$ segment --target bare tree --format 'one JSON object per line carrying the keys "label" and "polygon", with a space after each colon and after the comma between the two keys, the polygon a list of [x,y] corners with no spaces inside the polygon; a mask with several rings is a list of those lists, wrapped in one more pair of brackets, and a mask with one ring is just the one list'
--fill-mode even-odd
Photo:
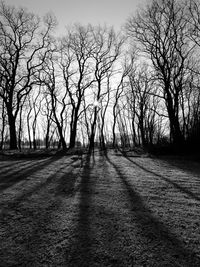
{"label": "bare tree", "polygon": [[70,139],[69,148],[73,148],[75,145],[77,133],[77,127],[79,119],[83,111],[83,100],[85,93],[86,89],[90,87],[94,81],[91,65],[91,58],[94,47],[94,41],[92,37],[92,29],[90,25],[86,27],[79,25],[74,25],[74,27],[70,29],[66,37],[62,42],[61,55],[61,66],[64,80],[64,84],[70,101],[71,109],[70,134]]}
{"label": "bare tree", "polygon": [[35,82],[35,78],[43,62],[47,52],[49,44],[49,35],[55,23],[51,16],[47,16],[43,28],[41,28],[41,22],[39,18],[22,8],[18,9],[8,6],[3,1],[0,4],[0,77],[0,96],[4,101],[7,111],[10,134],[10,149],[17,149],[16,123],[16,119],[22,102],[24,98],[30,91]]}
{"label": "bare tree", "polygon": [[[58,72],[58,61],[57,46],[51,45],[53,46],[50,51],[47,58],[46,57],[45,63],[43,67],[42,73],[40,77],[41,84],[45,86],[47,91],[45,92],[49,95],[51,102],[51,108],[53,116],[52,118],[55,123],[57,127],[58,134],[63,150],[66,150],[67,148],[64,131],[65,113],[66,108],[67,104],[66,100],[67,96],[67,90],[62,91],[61,89],[60,91],[59,83],[60,75]],[[47,108],[49,108],[48,105]]]}
{"label": "bare tree", "polygon": [[53,120],[52,119],[53,113],[51,107],[51,100],[48,96],[48,93],[46,92],[44,92],[43,96],[43,100],[41,108],[41,115],[45,117],[44,121],[43,128],[45,139],[45,146],[47,150],[50,146],[50,139],[51,139],[50,135],[50,131]]}
{"label": "bare tree", "polygon": [[189,36],[192,40],[198,46],[200,46],[200,4],[199,0],[189,0],[188,9],[188,16],[187,16],[189,24]]}
{"label": "bare tree", "polygon": [[[108,72],[112,70],[114,64],[120,54],[121,48],[124,40],[117,37],[113,29],[110,29],[98,27],[93,29],[93,37],[95,41],[95,49],[93,53],[94,67],[95,78],[96,82],[95,99],[94,98],[95,103],[100,103],[101,99],[104,94],[102,91],[103,83],[104,80],[107,76]],[[91,126],[89,145],[90,152],[94,147],[94,143],[98,116],[99,110],[99,106],[94,104],[94,111],[93,120]]]}
{"label": "bare tree", "polygon": [[33,113],[32,128],[33,144],[33,149],[35,150],[37,149],[36,134],[38,123],[37,124],[38,118],[38,116],[41,110],[41,104],[42,102],[40,98],[41,92],[40,93],[41,88],[39,87],[37,91],[35,90],[36,92],[33,96],[32,94],[32,99]]}
{"label": "bare tree", "polygon": [[1,127],[0,127],[1,129],[0,134],[1,132],[0,137],[1,135],[0,146],[0,150],[4,149],[3,148],[4,143],[4,139],[6,124],[6,118],[5,103],[2,101],[0,101],[0,113],[1,111],[0,123]]}
{"label": "bare tree", "polygon": [[18,147],[21,152],[22,135],[23,133],[23,120],[24,122],[23,117],[23,110],[26,99],[25,97],[23,100],[23,101],[20,106],[19,111],[19,121],[18,125],[19,123],[18,132]]}
{"label": "bare tree", "polygon": [[116,145],[116,131],[117,117],[119,114],[120,110],[119,105],[119,101],[120,97],[124,96],[126,84],[127,84],[126,79],[128,76],[128,75],[132,69],[134,60],[134,54],[132,54],[130,58],[130,62],[127,61],[127,59],[126,57],[122,67],[122,71],[120,74],[121,76],[115,90],[113,98],[114,98],[114,101],[112,107],[113,118],[112,133],[113,138],[112,142],[112,146],[115,147]]}
{"label": "bare tree", "polygon": [[101,101],[100,105],[101,105],[100,109],[99,124],[99,131],[100,145],[101,149],[105,150],[106,148],[105,133],[104,135],[105,121],[106,113],[108,108],[109,102],[110,104],[111,92],[111,82],[110,80],[113,73],[111,71],[107,73],[107,75],[106,80],[107,78],[106,85],[106,90],[104,94],[104,95],[101,96]]}
{"label": "bare tree", "polygon": [[163,91],[163,95],[168,113],[170,124],[170,131],[174,144],[179,145],[183,142],[184,137],[181,130],[180,119],[180,94],[184,88],[185,76],[185,71],[189,63],[193,47],[188,36],[188,20],[185,18],[187,14],[187,5],[183,2],[176,0],[153,0],[151,4],[147,5],[145,9],[140,11],[137,16],[129,18],[126,27],[129,36],[134,37],[139,42],[141,51],[146,53],[150,58]]}
{"label": "bare tree", "polygon": [[27,129],[28,134],[29,148],[32,149],[31,131],[31,127],[30,124],[32,116],[31,111],[32,113],[32,106],[33,102],[32,104],[31,99],[30,93],[28,96],[27,105],[25,106],[25,110],[27,111],[26,115],[26,119]]}
{"label": "bare tree", "polygon": [[[152,142],[153,136],[152,136],[154,129],[154,123],[156,107],[154,107],[154,102],[155,102],[154,98],[156,95],[156,87],[154,83],[154,80],[151,75],[146,64],[136,70],[136,69],[129,74],[130,87],[129,90],[127,102],[130,102],[131,108],[136,116],[133,118],[136,119],[137,117],[137,124],[139,128],[139,139],[141,136],[141,142],[144,147],[150,142]],[[134,100],[133,104],[131,103],[133,98]]]}

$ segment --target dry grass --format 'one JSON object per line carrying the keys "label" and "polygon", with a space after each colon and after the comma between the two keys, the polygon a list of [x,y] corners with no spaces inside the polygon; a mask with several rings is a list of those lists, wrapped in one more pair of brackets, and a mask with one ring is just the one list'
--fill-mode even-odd
{"label": "dry grass", "polygon": [[19,159],[13,160],[7,159],[0,161],[0,186],[1,194],[0,198],[1,210],[0,232],[1,240],[0,244],[1,266],[158,266],[200,266],[200,167],[197,162],[176,158],[170,158],[154,159],[146,157],[126,157],[119,153],[109,151],[107,155],[96,152],[93,156],[85,155],[82,168],[79,158],[69,155],[35,159]]}

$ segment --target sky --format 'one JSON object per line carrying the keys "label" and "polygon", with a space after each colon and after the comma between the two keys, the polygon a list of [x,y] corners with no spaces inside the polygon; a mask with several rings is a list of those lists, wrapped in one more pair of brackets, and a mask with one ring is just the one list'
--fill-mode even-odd
{"label": "sky", "polygon": [[58,31],[63,33],[66,26],[79,22],[84,25],[90,23],[93,25],[99,25],[97,24],[112,26],[118,31],[122,25],[130,15],[135,13],[138,7],[143,6],[148,0],[4,0],[5,3],[10,5],[25,7],[30,11],[41,16],[49,12],[53,13],[56,17],[59,24]]}

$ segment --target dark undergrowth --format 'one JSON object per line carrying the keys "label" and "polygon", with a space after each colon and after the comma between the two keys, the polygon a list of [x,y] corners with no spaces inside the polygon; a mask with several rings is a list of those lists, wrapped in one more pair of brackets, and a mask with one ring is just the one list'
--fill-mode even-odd
{"label": "dark undergrowth", "polygon": [[35,149],[37,150],[32,149],[14,150],[8,150],[10,149],[0,151],[0,160],[7,159],[18,159],[23,158],[21,159],[35,158],[48,157],[66,155],[81,155],[87,153],[87,150],[83,148],[75,148],[73,149],[69,149],[65,150],[59,149]]}

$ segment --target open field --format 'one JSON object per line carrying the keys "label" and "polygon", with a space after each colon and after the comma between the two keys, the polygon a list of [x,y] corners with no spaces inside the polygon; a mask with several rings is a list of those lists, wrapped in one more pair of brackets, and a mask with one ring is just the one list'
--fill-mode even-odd
{"label": "open field", "polygon": [[125,157],[119,152],[111,151],[106,154],[96,151],[93,156],[84,155],[82,167],[80,163],[80,159],[76,156],[64,155],[30,159],[13,159],[5,158],[0,161],[0,205],[1,209],[0,226],[0,266],[132,266],[200,266],[200,166],[198,162],[175,158]]}

